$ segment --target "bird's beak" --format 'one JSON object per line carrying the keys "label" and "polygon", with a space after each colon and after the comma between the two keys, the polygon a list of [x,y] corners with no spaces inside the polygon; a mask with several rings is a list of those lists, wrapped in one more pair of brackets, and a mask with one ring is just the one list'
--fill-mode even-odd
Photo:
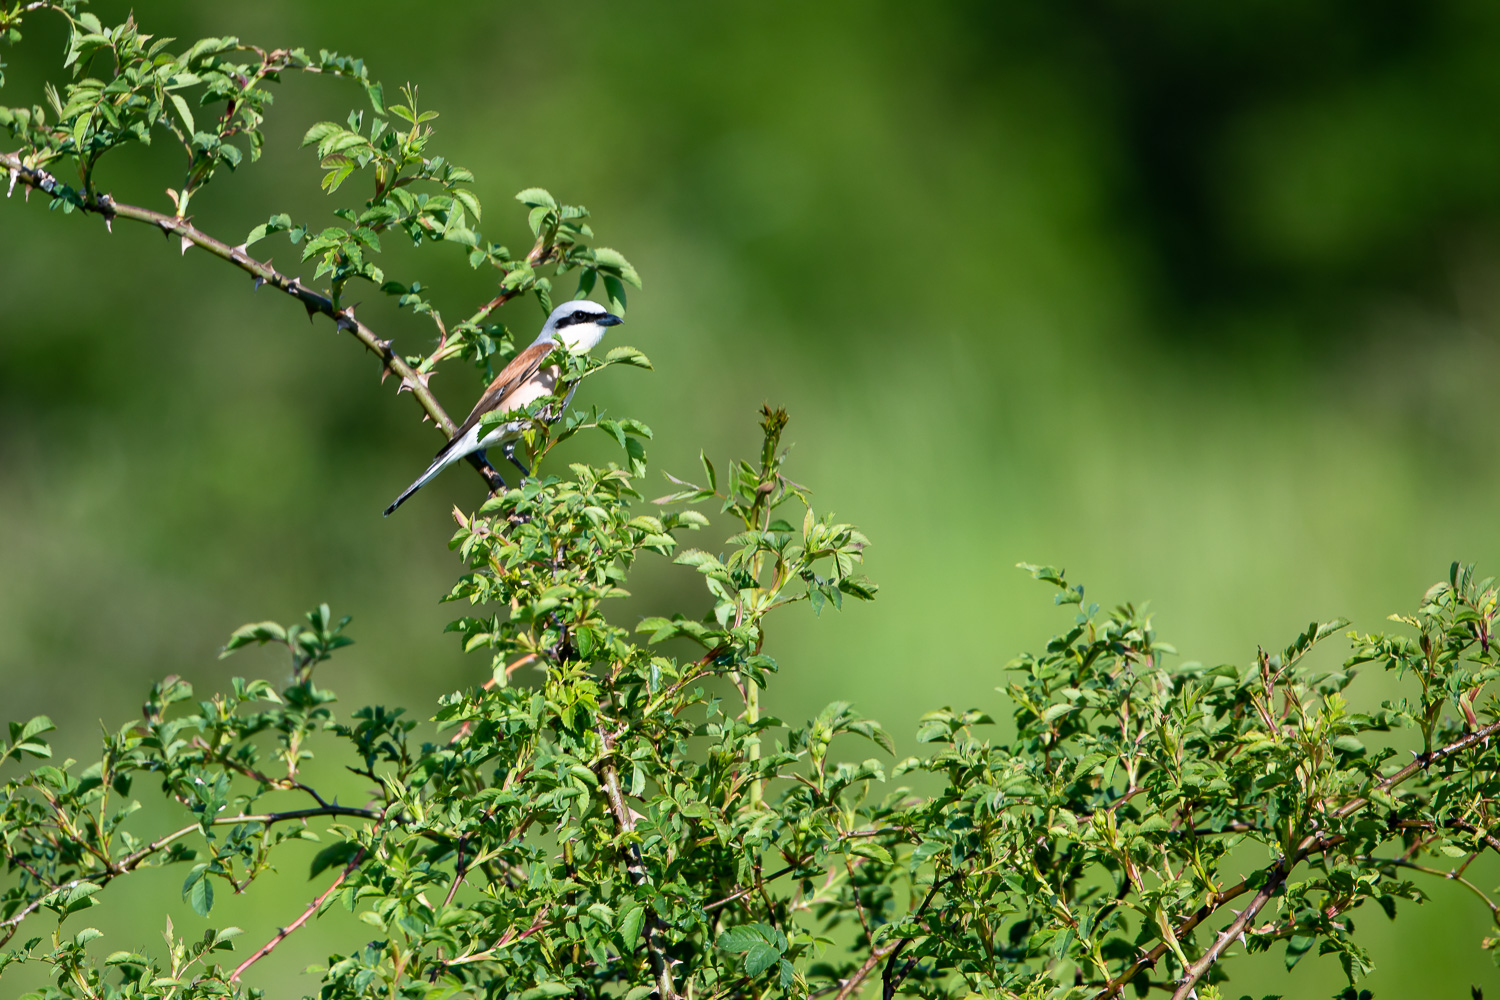
{"label": "bird's beak", "polygon": [[610,313],[606,313],[603,317],[596,321],[599,326],[608,327],[622,324],[624,321],[620,317]]}

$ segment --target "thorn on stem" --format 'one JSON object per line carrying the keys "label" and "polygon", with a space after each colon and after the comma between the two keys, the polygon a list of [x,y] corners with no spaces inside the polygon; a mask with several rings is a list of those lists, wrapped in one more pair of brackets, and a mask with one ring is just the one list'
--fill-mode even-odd
{"label": "thorn on stem", "polygon": [[181,237],[180,245],[181,247],[181,254],[185,257],[186,252],[193,244],[193,242],[185,232]]}

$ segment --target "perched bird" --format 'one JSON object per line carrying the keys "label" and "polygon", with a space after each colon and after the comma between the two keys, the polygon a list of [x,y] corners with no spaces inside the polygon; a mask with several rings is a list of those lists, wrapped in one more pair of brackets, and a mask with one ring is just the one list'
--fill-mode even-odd
{"label": "perched bird", "polygon": [[[515,357],[491,383],[467,418],[437,455],[431,465],[383,513],[388,516],[417,491],[450,465],[491,445],[504,444],[506,457],[526,476],[530,471],[514,456],[514,444],[526,427],[524,420],[495,425],[481,438],[480,420],[488,413],[505,413],[522,408],[553,393],[560,372],[557,365],[542,367],[542,360],[555,349],[561,347],[574,354],[586,354],[601,340],[608,328],[624,321],[594,301],[574,299],[553,310],[535,341]],[[557,413],[566,408],[572,397],[571,388]]]}

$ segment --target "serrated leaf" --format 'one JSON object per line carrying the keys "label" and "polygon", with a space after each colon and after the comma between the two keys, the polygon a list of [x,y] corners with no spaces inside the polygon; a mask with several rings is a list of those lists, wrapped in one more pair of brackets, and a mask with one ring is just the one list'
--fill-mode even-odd
{"label": "serrated leaf", "polygon": [[761,941],[753,945],[745,954],[744,966],[747,974],[751,976],[757,976],[763,973],[780,959],[782,953],[767,942]]}
{"label": "serrated leaf", "polygon": [[543,1000],[547,998],[564,996],[574,993],[574,988],[566,984],[555,982],[543,982],[521,994],[521,1000]]}
{"label": "serrated leaf", "polygon": [[528,188],[518,193],[514,198],[518,201],[533,208],[541,208],[554,210],[558,207],[550,193],[540,188]]}
{"label": "serrated leaf", "polygon": [[360,844],[344,841],[329,846],[318,852],[310,864],[309,878],[315,877],[321,872],[329,868],[348,864],[360,851]]}
{"label": "serrated leaf", "polygon": [[624,948],[628,951],[634,948],[639,940],[643,929],[646,915],[645,906],[635,905],[624,913],[620,919],[619,930]]}
{"label": "serrated leaf", "polygon": [[212,909],[214,901],[214,892],[211,880],[204,871],[195,871],[187,880],[183,889],[183,897],[199,916],[207,917]]}
{"label": "serrated leaf", "polygon": [[654,370],[650,360],[641,352],[635,348],[623,345],[611,349],[605,356],[606,363],[615,364],[624,364],[649,370]]}
{"label": "serrated leaf", "polygon": [[188,134],[192,136],[196,131],[196,127],[189,107],[185,99],[177,93],[172,93],[168,95],[179,115]]}

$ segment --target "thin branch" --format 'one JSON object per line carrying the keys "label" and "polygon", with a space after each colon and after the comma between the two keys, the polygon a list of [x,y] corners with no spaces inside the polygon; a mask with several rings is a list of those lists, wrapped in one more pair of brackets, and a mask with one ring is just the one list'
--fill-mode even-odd
{"label": "thin branch", "polygon": [[703,909],[705,913],[712,912],[764,888],[765,884],[798,870],[800,865],[789,865],[771,874],[757,880],[756,884],[738,889],[729,895],[711,903],[704,905]]}
{"label": "thin branch", "polygon": [[493,959],[496,953],[508,945],[520,942],[552,924],[545,918],[550,908],[550,904],[542,907],[529,928],[517,935],[514,927],[508,928],[495,944],[481,952],[465,955],[449,960],[439,960],[444,968]]}
{"label": "thin branch", "polygon": [[[659,919],[653,908],[648,906],[644,930],[645,941],[660,1000],[679,1000],[672,977],[672,963],[666,956],[661,940]],[[614,740],[601,729],[599,733],[604,745],[604,758],[601,768],[604,787],[611,811],[622,834],[629,839],[634,832],[635,824],[634,819],[621,791],[618,773],[611,759],[614,747]],[[647,877],[639,846],[631,838],[625,846],[627,861],[626,868],[633,885],[638,887],[646,883]]]}
{"label": "thin branch", "polygon": [[269,941],[237,967],[228,978],[231,983],[238,981],[242,973],[252,965],[269,954],[287,937],[306,923],[319,909],[363,860],[365,856],[365,850],[362,846],[336,879],[327,889],[308,905],[303,914],[286,927],[281,929]]}
{"label": "thin branch", "polygon": [[[195,823],[168,834],[121,858],[108,864],[105,871],[74,879],[62,884],[35,900],[12,916],[0,922],[0,927],[5,931],[0,936],[0,945],[7,943],[17,932],[21,923],[47,901],[65,890],[70,890],[86,881],[103,886],[140,866],[146,859],[180,839],[203,828],[201,824]],[[285,821],[323,816],[349,816],[377,820],[382,818],[382,813],[368,809],[331,805],[325,807],[252,815],[243,814],[211,820],[209,825],[214,826],[258,822],[268,825]]]}
{"label": "thin branch", "polygon": [[[353,306],[337,309],[330,298],[302,284],[299,277],[290,277],[270,265],[251,258],[242,246],[232,247],[194,227],[188,219],[115,201],[110,195],[76,191],[81,211],[101,216],[108,224],[117,217],[156,227],[169,236],[178,235],[184,253],[193,245],[243,270],[255,279],[257,288],[264,284],[290,296],[302,304],[311,319],[317,313],[333,319],[339,329],[349,332],[380,359],[384,369],[400,377],[400,388],[409,390],[438,430],[450,438],[456,426],[426,384],[426,379],[392,350],[392,341],[382,339],[355,317]],[[63,185],[47,171],[25,164],[18,154],[0,151],[0,167],[9,172],[10,186],[19,183],[52,195]],[[477,455],[469,455],[469,462],[480,472],[493,492],[504,482],[489,463]]]}
{"label": "thin branch", "polygon": [[[1416,773],[1450,756],[1484,742],[1500,731],[1500,720],[1472,732],[1449,746],[1428,753],[1417,755],[1413,761],[1376,785],[1378,791],[1386,791],[1402,783]],[[1367,797],[1359,797],[1347,803],[1333,814],[1342,819],[1369,803]]]}
{"label": "thin branch", "polygon": [[844,983],[835,996],[835,1000],[844,1000],[853,995],[879,964],[888,955],[895,952],[900,942],[891,942],[886,945],[872,949],[871,954],[859,969]]}
{"label": "thin branch", "polygon": [[[903,937],[895,943],[882,974],[883,994],[884,1000],[891,1000],[900,984],[910,973],[916,962],[915,958],[909,959],[902,968],[900,972],[896,971],[895,963],[905,948],[913,939],[909,937]],[[923,901],[913,915],[919,919],[930,905],[938,892],[945,884],[960,880],[965,874],[961,871],[957,871],[942,879],[934,881]]]}
{"label": "thin branch", "polygon": [[1196,984],[1231,943],[1241,937],[1254,918],[1283,884],[1292,865],[1278,865],[1244,910],[1218,936],[1214,942],[1200,958],[1189,966],[1173,995],[1173,1000],[1187,1000],[1191,997],[1196,997]]}
{"label": "thin branch", "polygon": [[454,877],[443,903],[441,909],[445,909],[452,903],[459,886],[463,882],[466,872],[464,865],[463,853],[466,845],[467,836],[461,836],[457,843],[457,848]]}
{"label": "thin branch", "polygon": [[1500,906],[1490,899],[1486,893],[1473,883],[1465,878],[1457,871],[1447,871],[1417,864],[1401,859],[1385,859],[1369,857],[1364,860],[1377,864],[1410,869],[1459,883],[1476,895],[1491,912],[1493,922],[1500,927]]}
{"label": "thin branch", "polygon": [[[1389,791],[1419,772],[1452,755],[1482,743],[1500,731],[1500,720],[1473,732],[1446,747],[1420,755],[1409,764],[1379,782],[1374,788],[1379,791]],[[1141,956],[1119,975],[1104,985],[1092,1000],[1102,1000],[1119,995],[1126,984],[1140,972],[1155,965],[1170,949],[1164,940]],[[1248,878],[1229,889],[1216,893],[1174,929],[1179,941],[1226,903],[1249,891]],[[1280,871],[1282,880],[1299,863],[1312,854],[1336,846],[1345,840],[1344,836],[1322,837],[1311,835],[1304,839],[1290,860],[1273,863],[1268,873],[1273,877]],[[1332,814],[1335,818],[1346,818],[1370,803],[1366,795],[1351,800]],[[1450,823],[1460,829],[1468,825],[1456,820]],[[1497,842],[1487,837],[1493,847]],[[1189,985],[1198,981],[1194,977]]]}

